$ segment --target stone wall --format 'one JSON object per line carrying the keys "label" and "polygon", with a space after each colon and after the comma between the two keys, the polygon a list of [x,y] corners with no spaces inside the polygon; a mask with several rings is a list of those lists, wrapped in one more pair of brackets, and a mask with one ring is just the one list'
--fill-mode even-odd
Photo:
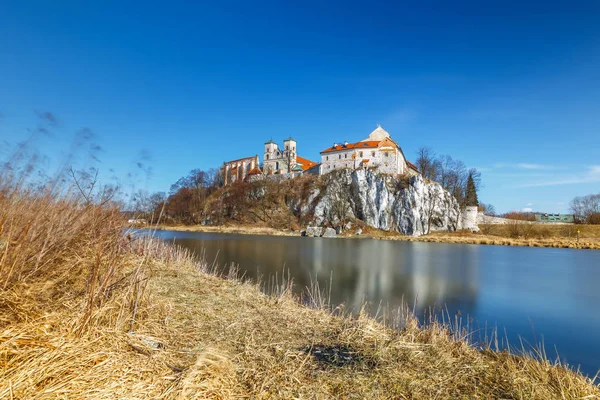
{"label": "stone wall", "polygon": [[224,180],[225,185],[232,183],[236,181],[243,181],[247,177],[249,172],[254,168],[258,167],[259,163],[258,156],[253,156],[230,161],[224,162],[223,166]]}
{"label": "stone wall", "polygon": [[467,206],[462,212],[462,223],[461,228],[464,229],[474,231],[476,232],[479,231],[478,224],[478,206]]}
{"label": "stone wall", "polygon": [[321,174],[325,174],[337,169],[354,169],[358,167],[360,160],[358,160],[354,153],[354,149],[351,149],[343,151],[321,154]]}
{"label": "stone wall", "polygon": [[267,175],[263,174],[251,175],[248,177],[248,181],[251,182],[259,181],[260,180],[267,179],[275,181],[279,181],[292,179],[300,176],[304,173],[300,172],[292,172],[290,173],[277,174]]}
{"label": "stone wall", "polygon": [[352,170],[361,168],[374,169],[378,172],[393,175],[401,175],[407,172],[407,166],[401,152],[397,149],[394,151],[382,151],[377,148],[366,148],[362,149],[352,149],[322,154],[321,159],[321,166],[320,173],[324,174],[341,169],[348,169]]}

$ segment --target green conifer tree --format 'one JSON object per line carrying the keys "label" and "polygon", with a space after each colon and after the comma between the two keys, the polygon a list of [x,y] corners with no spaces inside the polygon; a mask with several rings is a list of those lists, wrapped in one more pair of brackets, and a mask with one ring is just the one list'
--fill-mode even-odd
{"label": "green conifer tree", "polygon": [[477,192],[475,184],[472,173],[470,171],[468,178],[466,192],[466,206],[477,206],[479,205],[478,201]]}

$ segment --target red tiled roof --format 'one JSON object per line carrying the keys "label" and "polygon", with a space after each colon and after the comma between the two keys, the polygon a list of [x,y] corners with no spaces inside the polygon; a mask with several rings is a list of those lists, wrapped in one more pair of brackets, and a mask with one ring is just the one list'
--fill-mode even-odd
{"label": "red tiled roof", "polygon": [[297,164],[299,164],[303,171],[305,171],[317,165],[318,164],[314,162],[299,156],[296,156],[296,160]]}
{"label": "red tiled roof", "polygon": [[406,162],[409,168],[411,168],[418,172],[419,172],[418,167],[413,164],[407,160],[406,161]]}
{"label": "red tiled roof", "polygon": [[371,160],[367,159],[363,159],[362,162],[362,163],[366,163],[365,164],[369,162]]}
{"label": "red tiled roof", "polygon": [[249,174],[247,175],[257,175],[262,174],[262,171],[257,167],[256,167],[247,173]]}
{"label": "red tiled roof", "polygon": [[332,152],[341,151],[352,149],[375,148],[379,145],[380,141],[363,141],[365,142],[350,143],[346,145],[342,144],[335,146],[333,146],[327,149],[322,151],[320,154],[328,153]]}

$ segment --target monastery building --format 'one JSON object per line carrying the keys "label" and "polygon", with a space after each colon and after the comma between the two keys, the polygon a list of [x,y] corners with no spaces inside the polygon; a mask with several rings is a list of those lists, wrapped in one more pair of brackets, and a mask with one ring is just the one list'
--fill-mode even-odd
{"label": "monastery building", "polygon": [[264,159],[263,164],[263,173],[267,175],[278,174],[297,173],[301,173],[317,165],[318,164],[297,155],[296,149],[297,145],[296,141],[291,137],[284,140],[284,145],[283,150],[279,148],[277,143],[272,140],[265,143]]}
{"label": "monastery building", "polygon": [[417,167],[407,161],[400,146],[393,140],[388,132],[378,125],[376,129],[370,133],[366,139],[356,143],[345,142],[341,144],[336,143],[331,147],[321,151],[321,163],[319,164],[297,155],[297,142],[292,138],[285,139],[282,148],[271,139],[264,144],[264,160],[261,168],[258,156],[247,157],[223,163],[224,181],[225,185],[238,181],[250,179],[259,179],[265,176],[278,175],[282,178],[290,178],[306,173],[312,173],[325,174],[340,169],[353,169],[364,168],[391,175],[415,175],[419,173]]}
{"label": "monastery building", "polygon": [[362,168],[375,170],[382,173],[397,175],[414,175],[419,173],[417,167],[407,161],[400,146],[396,142],[391,139],[391,135],[380,126],[378,125],[376,129],[370,133],[366,139],[356,143],[351,143],[345,142],[341,144],[336,143],[331,147],[321,151],[321,155],[320,174],[325,174],[337,169],[355,169]]}

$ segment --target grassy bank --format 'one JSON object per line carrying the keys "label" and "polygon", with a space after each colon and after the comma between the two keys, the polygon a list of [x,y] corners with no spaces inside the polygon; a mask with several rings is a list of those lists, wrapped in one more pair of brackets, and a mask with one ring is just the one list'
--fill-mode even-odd
{"label": "grassy bank", "polygon": [[[491,234],[484,227],[477,233],[467,231],[449,232],[436,232],[415,238],[386,232],[375,231],[368,231],[372,237],[384,239],[425,242],[446,243],[515,246],[584,249],[600,250],[600,226],[591,225],[549,226],[537,226],[533,232],[542,232],[541,234],[515,235],[512,227],[504,226],[494,226]],[[577,228],[581,231],[579,239],[577,237]]]}
{"label": "grassy bank", "polygon": [[285,230],[268,227],[264,227],[252,225],[223,225],[219,226],[201,225],[171,225],[173,224],[165,225],[164,224],[150,227],[155,229],[191,232],[222,233],[244,234],[257,235],[288,236],[297,236],[301,233],[298,231]]}
{"label": "grassy bank", "polygon": [[553,363],[486,350],[478,351],[467,345],[460,333],[438,325],[420,326],[408,316],[403,331],[391,329],[364,315],[352,317],[331,313],[324,305],[316,291],[302,300],[293,296],[286,283],[272,289],[272,295],[265,295],[255,283],[241,282],[232,274],[220,276],[182,251],[150,239],[136,239],[123,234],[118,210],[69,199],[5,189],[0,195],[0,398],[17,399],[117,398],[216,399],[249,398],[357,398],[440,399],[475,398],[538,399],[600,397],[600,389],[588,379]]}
{"label": "grassy bank", "polygon": [[[389,240],[446,243],[493,245],[585,249],[591,249],[600,250],[600,225],[539,225],[530,230],[527,235],[516,235],[514,230],[519,229],[505,225],[496,225],[494,226],[482,226],[481,232],[473,233],[468,231],[450,232],[436,232],[418,237],[402,235],[396,232],[383,231],[365,226],[362,227],[363,231],[359,237],[354,234],[354,229],[343,233],[340,237],[345,238],[371,238]],[[266,227],[242,225],[209,226],[195,225],[159,225],[158,229],[194,232],[228,233],[285,236],[300,236],[300,231],[285,230]],[[577,230],[581,230],[579,240],[577,238]]]}

